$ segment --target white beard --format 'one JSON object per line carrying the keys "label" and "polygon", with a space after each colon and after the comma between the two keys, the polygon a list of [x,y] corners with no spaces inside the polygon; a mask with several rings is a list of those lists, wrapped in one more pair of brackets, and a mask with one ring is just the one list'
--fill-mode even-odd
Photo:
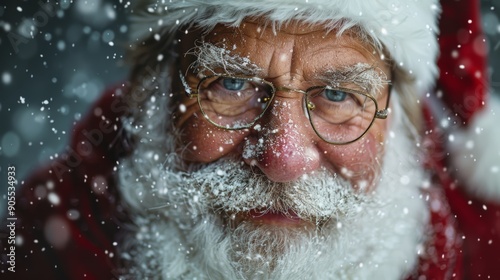
{"label": "white beard", "polygon": [[[121,257],[128,261],[123,277],[135,279],[385,279],[399,279],[411,273],[417,264],[418,256],[417,252],[424,240],[424,230],[429,218],[426,204],[419,190],[426,178],[416,157],[417,150],[405,133],[402,117],[394,117],[393,130],[399,133],[389,138],[377,190],[368,193],[358,192],[345,180],[323,169],[292,183],[271,183],[262,175],[256,175],[239,159],[226,158],[207,165],[190,166],[190,172],[179,172],[180,160],[174,152],[174,136],[166,130],[164,121],[169,119],[167,98],[153,98],[148,104],[147,113],[135,117],[140,129],[128,127],[139,141],[133,154],[121,162],[119,173],[119,188],[134,224],[125,232],[118,246]],[[251,209],[266,209],[270,211],[292,211],[298,216],[311,222],[313,228],[295,229],[253,224],[249,222],[233,223],[231,214]],[[393,111],[402,112],[397,106]]]}

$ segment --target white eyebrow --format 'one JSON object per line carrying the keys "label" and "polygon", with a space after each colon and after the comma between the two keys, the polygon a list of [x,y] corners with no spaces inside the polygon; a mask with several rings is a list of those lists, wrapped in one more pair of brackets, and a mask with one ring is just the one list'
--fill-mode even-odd
{"label": "white eyebrow", "polygon": [[242,57],[238,55],[231,54],[229,50],[225,48],[217,46],[213,44],[201,41],[196,43],[194,48],[193,48],[185,54],[196,55],[196,61],[189,67],[200,73],[205,71],[209,71],[214,74],[221,74],[221,73],[215,71],[225,71],[222,74],[233,75],[258,76],[263,70],[254,63],[247,57]]}
{"label": "white eyebrow", "polygon": [[358,63],[356,64],[334,69],[331,69],[316,75],[315,78],[332,87],[339,87],[346,84],[353,84],[368,92],[374,97],[382,87],[391,82],[387,79],[387,75],[381,70],[373,66],[366,63]]}

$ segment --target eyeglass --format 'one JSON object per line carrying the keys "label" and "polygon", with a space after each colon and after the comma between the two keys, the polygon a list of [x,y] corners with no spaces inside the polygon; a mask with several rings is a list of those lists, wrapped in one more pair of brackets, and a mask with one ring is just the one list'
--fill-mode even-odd
{"label": "eyeglass", "polygon": [[342,87],[320,86],[314,86],[304,90],[281,87],[276,87],[270,82],[258,77],[244,77],[217,74],[201,78],[195,91],[186,86],[186,93],[189,98],[196,98],[203,115],[208,121],[217,127],[228,130],[238,130],[250,128],[263,116],[273,100],[277,91],[299,92],[303,94],[303,105],[313,129],[319,137],[327,143],[339,145],[348,144],[356,141],[363,137],[372,125],[375,118],[386,119],[388,115],[389,95],[385,109],[379,110],[376,99],[367,92]]}

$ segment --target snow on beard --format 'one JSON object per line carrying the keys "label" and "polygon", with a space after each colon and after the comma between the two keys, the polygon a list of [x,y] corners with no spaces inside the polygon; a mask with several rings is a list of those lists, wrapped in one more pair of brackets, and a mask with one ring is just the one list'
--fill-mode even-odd
{"label": "snow on beard", "polygon": [[[340,182],[328,172],[319,171],[308,179],[301,179],[296,185],[309,187],[295,188],[293,183],[287,186],[280,186],[282,190],[290,190],[288,197],[275,192],[277,185],[267,183],[265,177],[246,171],[238,160],[227,160],[201,166],[188,174],[159,168],[160,164],[150,170],[154,176],[155,186],[140,184],[135,181],[127,183],[143,195],[134,195],[143,212],[134,217],[136,231],[125,237],[121,249],[136,263],[127,270],[135,278],[154,277],[161,275],[165,278],[182,279],[205,278],[220,279],[295,279],[293,278],[328,279],[325,274],[337,279],[368,279],[372,275],[377,275],[384,279],[396,279],[412,267],[417,257],[415,250],[420,240],[426,217],[422,200],[418,197],[418,189],[415,185],[402,188],[394,178],[385,178],[382,182],[384,187],[371,194],[359,194],[351,188]],[[279,210],[276,202],[270,203],[277,195],[286,209],[294,209],[297,215],[305,217],[325,215],[322,226],[311,229],[281,228],[268,225],[258,225],[245,221],[230,227],[225,226],[225,221],[218,213],[260,208],[269,205],[268,209]],[[422,179],[407,165],[404,169],[411,181],[417,182]],[[134,159],[126,162],[134,162],[142,168],[147,161]],[[326,202],[330,199],[331,205],[325,205],[316,202]],[[327,184],[316,183],[319,178]],[[389,162],[396,162],[394,155]],[[402,153],[409,150],[397,149]],[[149,153],[142,153],[145,159]],[[314,189],[306,195],[307,189]],[[328,185],[332,188],[322,188]]]}
{"label": "snow on beard", "polygon": [[[415,250],[422,237],[423,225],[427,219],[424,203],[419,197],[418,187],[423,178],[418,163],[408,157],[409,151],[414,151],[410,141],[403,136],[392,141],[385,162],[390,163],[384,169],[379,186],[373,193],[359,192],[338,176],[322,169],[291,183],[275,183],[254,172],[239,159],[227,158],[213,163],[191,165],[188,172],[177,171],[182,164],[173,146],[176,135],[165,129],[165,121],[170,113],[165,110],[168,98],[161,97],[148,102],[148,108],[134,118],[137,125],[126,127],[139,141],[133,153],[122,161],[118,174],[120,191],[132,216],[133,225],[125,227],[119,249],[123,258],[132,261],[124,273],[136,278],[157,277],[192,279],[196,278],[231,279],[250,278],[273,279],[289,279],[301,275],[306,278],[323,279],[322,272],[337,279],[362,279],[377,275],[385,279],[396,279],[413,267],[416,260]],[[258,209],[262,211],[289,211],[311,223],[313,227],[305,230],[283,229],[270,226],[257,226],[244,220],[237,224],[232,223],[231,214],[249,210]],[[402,188],[398,182],[403,174],[411,184]],[[402,131],[402,123],[393,126]]]}
{"label": "snow on beard", "polygon": [[[133,238],[125,238],[130,243],[121,249],[139,260],[135,263],[143,265],[142,269],[134,268],[129,272],[138,277],[150,277],[156,273],[176,279],[181,274],[186,280],[210,274],[215,279],[286,279],[288,273],[303,273],[322,255],[317,252],[337,247],[348,248],[342,240],[349,235],[351,246],[360,242],[352,233],[359,226],[355,223],[363,212],[379,208],[368,194],[358,193],[345,181],[323,169],[292,183],[277,183],[269,181],[264,175],[254,173],[239,160],[225,158],[210,164],[191,166],[194,170],[188,173],[169,170],[158,171],[158,165],[153,173],[157,183],[154,188],[137,188],[144,208],[147,196],[156,198],[155,202],[149,201],[146,211],[150,214],[136,216],[135,222],[138,228]],[[293,212],[299,217],[310,222],[308,227],[278,227],[270,225],[259,225],[244,219],[236,223],[230,213],[240,213],[252,209],[266,211]],[[342,258],[345,263],[353,263],[363,253],[351,251],[349,257]],[[184,257],[193,258],[181,269],[176,267]],[[144,158],[135,162],[145,163],[149,153],[141,153]],[[205,263],[204,270],[200,270],[200,263]],[[337,249],[332,252],[346,256]],[[213,276],[220,272],[224,276]]]}
{"label": "snow on beard", "polygon": [[260,173],[254,173],[242,160],[224,158],[212,163],[198,166],[195,170],[184,176],[181,189],[194,215],[202,215],[208,211],[221,215],[225,218],[234,219],[235,214],[252,210],[264,214],[268,212],[285,214],[291,216],[295,215],[314,224],[319,224],[334,217],[349,217],[361,211],[362,205],[370,200],[368,195],[356,192],[349,182],[323,168],[301,178],[294,182],[280,183],[271,181],[264,175]]}

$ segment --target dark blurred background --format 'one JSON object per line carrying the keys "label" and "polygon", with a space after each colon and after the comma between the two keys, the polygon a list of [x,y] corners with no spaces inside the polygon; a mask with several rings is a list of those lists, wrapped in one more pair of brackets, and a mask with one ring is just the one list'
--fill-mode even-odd
{"label": "dark blurred background", "polygon": [[[63,150],[71,133],[73,124],[85,114],[87,108],[102,92],[105,88],[127,77],[127,66],[124,62],[124,52],[128,29],[124,1],[98,0],[63,0],[48,2],[44,0],[34,1],[12,1],[0,4],[0,158],[0,173],[4,173],[9,164],[15,165],[18,179],[24,178],[31,169]],[[7,181],[5,175],[0,177],[2,187]]]}
{"label": "dark blurred background", "polygon": [[[27,1],[16,0],[8,1],[2,0],[0,7],[0,184],[0,215],[5,209],[5,194],[7,183],[6,170],[9,165],[15,166],[19,182],[36,166],[46,161],[63,150],[72,131],[72,127],[85,113],[88,107],[106,87],[119,82],[127,77],[127,65],[124,58],[124,51],[127,40],[128,24],[126,17],[131,8],[127,0],[62,0],[45,3],[47,0]],[[493,91],[500,92],[500,0],[482,0],[483,27],[488,39],[490,58],[489,75]]]}

